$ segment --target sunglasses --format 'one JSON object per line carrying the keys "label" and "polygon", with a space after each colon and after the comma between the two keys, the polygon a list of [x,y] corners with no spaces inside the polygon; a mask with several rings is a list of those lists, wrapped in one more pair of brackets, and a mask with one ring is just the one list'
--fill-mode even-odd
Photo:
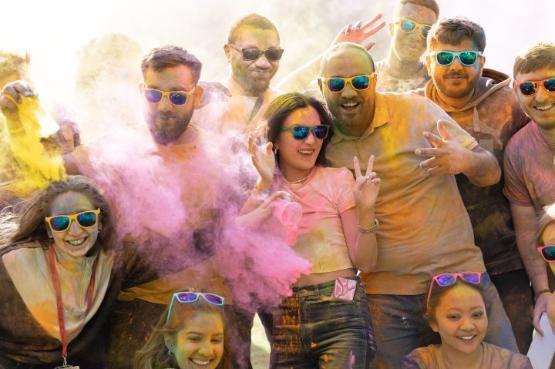
{"label": "sunglasses", "polygon": [[188,96],[194,90],[188,91],[164,91],[156,89],[150,88],[144,88],[144,93],[145,97],[149,102],[153,103],[157,103],[161,101],[163,97],[167,97],[172,104],[178,106],[183,105],[187,102]]}
{"label": "sunglasses", "polygon": [[177,292],[174,293],[168,310],[168,314],[166,318],[166,324],[169,319],[172,309],[174,301],[178,301],[179,303],[184,304],[196,303],[199,299],[201,297],[210,304],[221,307],[224,305],[224,297],[217,294],[212,293],[194,292]]}
{"label": "sunglasses", "polygon": [[259,59],[263,55],[265,55],[268,61],[279,61],[281,58],[284,50],[280,48],[270,48],[262,52],[258,47],[243,48],[241,49],[233,45],[228,45],[232,48],[240,52],[241,52],[243,60],[248,61],[254,61]]}
{"label": "sunglasses", "polygon": [[538,253],[539,251],[545,261],[549,263],[554,263],[555,261],[555,245],[542,245],[544,246],[537,247]]}
{"label": "sunglasses", "polygon": [[280,129],[282,132],[289,131],[291,132],[294,138],[298,140],[302,140],[308,137],[309,133],[313,134],[315,138],[323,140],[328,136],[329,132],[329,126],[320,124],[321,125],[309,126],[299,125],[295,125]]}
{"label": "sunglasses", "polygon": [[373,77],[375,73],[368,75],[359,75],[351,77],[346,78],[342,77],[332,77],[328,78],[320,77],[320,81],[324,83],[331,92],[341,92],[345,87],[349,83],[354,89],[359,90],[363,90],[369,87],[370,81]]}
{"label": "sunglasses", "polygon": [[398,25],[401,30],[407,33],[411,33],[414,32],[418,27],[420,30],[419,34],[422,38],[426,39],[429,32],[431,28],[431,25],[422,24],[414,21],[408,18],[401,18],[396,24]]}
{"label": "sunglasses", "polygon": [[452,64],[457,57],[463,65],[468,66],[473,65],[476,61],[478,56],[483,54],[479,51],[469,50],[467,51],[456,52],[452,51],[438,51],[430,52],[430,56],[431,55],[435,56],[437,63],[443,66],[447,66]]}
{"label": "sunglasses", "polygon": [[551,77],[543,80],[525,81],[518,84],[517,85],[523,95],[532,95],[536,93],[539,86],[543,86],[543,88],[549,92],[555,92],[555,77]]}
{"label": "sunglasses", "polygon": [[92,227],[96,225],[98,221],[98,216],[100,213],[100,208],[95,210],[89,210],[74,214],[68,215],[57,215],[49,217],[45,217],[45,221],[50,227],[52,231],[61,232],[67,230],[70,226],[72,221],[77,221],[78,225],[83,228],[88,228]]}
{"label": "sunglasses", "polygon": [[427,298],[427,306],[428,308],[434,284],[436,284],[441,287],[446,287],[454,285],[457,281],[459,279],[467,283],[475,285],[479,285],[481,282],[482,273],[478,272],[464,272],[460,273],[444,273],[434,276],[431,281],[429,290]]}

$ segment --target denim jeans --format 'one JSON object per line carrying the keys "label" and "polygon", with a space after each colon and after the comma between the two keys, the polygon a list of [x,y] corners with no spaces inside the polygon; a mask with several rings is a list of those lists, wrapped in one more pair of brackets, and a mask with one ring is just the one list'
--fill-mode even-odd
{"label": "denim jeans", "polygon": [[304,369],[315,368],[338,369],[367,369],[370,361],[373,357],[375,352],[375,344],[366,295],[362,286],[358,280],[355,295],[352,301],[343,300],[332,297],[335,281],[293,289],[293,295],[285,299],[277,310],[272,311],[272,339],[271,368],[280,369]]}
{"label": "denim jeans", "polygon": [[[435,343],[440,343],[439,335],[432,331],[423,315],[423,306],[426,302],[427,294],[421,295],[368,295],[369,307],[375,332],[377,348],[377,362],[378,368],[396,369],[401,367],[401,359],[415,348]],[[488,273],[483,273],[482,281],[488,318],[488,330],[485,338],[486,342],[518,352],[517,346],[510,322],[506,314],[497,291],[490,279]]]}

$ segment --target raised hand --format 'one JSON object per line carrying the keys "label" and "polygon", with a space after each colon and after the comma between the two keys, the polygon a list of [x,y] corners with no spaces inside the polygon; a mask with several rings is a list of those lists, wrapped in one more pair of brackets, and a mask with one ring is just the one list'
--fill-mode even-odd
{"label": "raised hand", "polygon": [[333,45],[342,42],[351,42],[359,44],[363,46],[369,51],[376,43],[367,40],[385,26],[385,22],[381,21],[382,14],[379,14],[371,20],[363,24],[363,23],[359,21],[354,24],[348,24],[337,34],[332,44]]}
{"label": "raised hand", "polygon": [[275,157],[274,156],[272,143],[268,143],[260,146],[256,144],[256,139],[253,135],[249,135],[248,142],[248,148],[253,164],[261,177],[257,186],[260,189],[266,189],[271,187],[276,167]]}
{"label": "raised hand", "polygon": [[374,156],[371,155],[368,162],[365,176],[362,175],[358,157],[355,156],[353,160],[354,164],[355,178],[355,183],[353,191],[357,208],[360,214],[365,214],[374,208],[378,194],[380,185],[380,179],[373,170]]}
{"label": "raised hand", "polygon": [[1,93],[0,102],[0,107],[4,113],[8,112],[17,111],[18,107],[22,100],[22,96],[29,97],[36,96],[32,90],[24,81],[19,80],[10,83],[4,86]]}
{"label": "raised hand", "polygon": [[260,201],[255,205],[246,209],[236,219],[236,223],[241,227],[246,228],[257,229],[269,219],[273,211],[273,206],[272,204],[274,200],[281,199],[291,201],[291,196],[289,193],[282,191],[276,191],[262,201]]}
{"label": "raised hand", "polygon": [[439,136],[429,132],[424,132],[424,136],[433,148],[419,148],[415,150],[415,154],[419,156],[429,158],[420,163],[421,167],[431,174],[441,174],[454,175],[465,172],[471,164],[472,158],[472,151],[464,147],[461,143],[452,139],[450,134],[444,126],[442,121],[437,121]]}

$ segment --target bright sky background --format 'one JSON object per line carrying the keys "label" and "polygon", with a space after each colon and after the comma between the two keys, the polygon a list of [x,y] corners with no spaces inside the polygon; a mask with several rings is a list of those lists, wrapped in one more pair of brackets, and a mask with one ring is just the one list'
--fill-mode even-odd
{"label": "bright sky background", "polygon": [[[2,1],[2,32],[0,36],[0,49],[28,51],[32,54],[33,76],[37,87],[44,93],[58,95],[68,91],[74,77],[76,51],[92,38],[108,32],[121,32],[139,41],[144,51],[165,44],[177,44],[195,53],[204,64],[203,80],[219,80],[228,73],[223,48],[230,25],[240,17],[254,11],[270,18],[280,31],[285,52],[276,80],[327,47],[335,34],[347,22],[369,19],[381,11],[389,22],[396,0],[371,1],[353,0],[306,0],[300,1],[256,0],[166,0],[162,1],[146,0],[49,0],[9,1]],[[487,39],[487,66],[510,73],[515,54],[539,40],[555,42],[555,28],[552,23],[555,12],[555,0],[439,0],[442,17],[459,15],[467,17],[485,27]],[[376,38],[377,45],[372,53],[379,59],[385,55],[389,42],[388,33],[384,28]]]}

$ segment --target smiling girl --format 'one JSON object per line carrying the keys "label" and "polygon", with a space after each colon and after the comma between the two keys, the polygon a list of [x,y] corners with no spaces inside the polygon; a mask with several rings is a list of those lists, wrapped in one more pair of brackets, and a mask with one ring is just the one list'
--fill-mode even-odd
{"label": "smiling girl", "polygon": [[372,157],[369,162],[366,174],[362,175],[359,164],[355,157],[356,181],[348,169],[326,167],[325,150],[333,132],[331,119],[322,104],[315,99],[296,93],[289,93],[276,98],[268,109],[268,143],[259,149],[251,137],[249,149],[261,178],[254,191],[262,194],[270,190],[286,192],[303,207],[298,236],[292,248],[313,265],[311,274],[301,276],[294,285],[292,296],[285,299],[273,314],[271,330],[272,368],[367,368],[375,350],[373,333],[366,295],[357,274],[357,270],[371,271],[377,261],[377,250],[375,234],[378,224],[374,216],[374,206],[379,189],[379,179],[372,170]]}
{"label": "smiling girl", "polygon": [[483,342],[487,332],[488,322],[483,289],[481,283],[481,273],[473,272],[465,273],[445,273],[433,277],[430,287],[427,304],[427,317],[432,330],[438,333],[441,338],[441,345],[432,345],[416,349],[404,358],[402,368],[409,369],[533,369],[526,356]]}

